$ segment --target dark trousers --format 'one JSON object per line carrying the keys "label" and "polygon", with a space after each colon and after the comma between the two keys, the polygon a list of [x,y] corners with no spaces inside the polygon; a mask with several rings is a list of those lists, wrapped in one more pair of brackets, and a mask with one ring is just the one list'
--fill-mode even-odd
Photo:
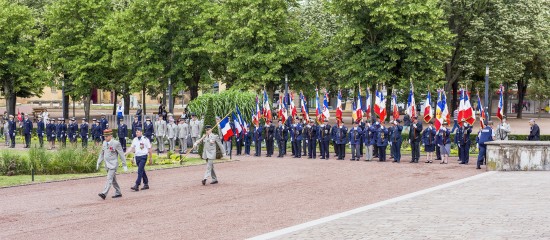
{"label": "dark trousers", "polygon": [[272,139],[270,140],[266,140],[266,147],[267,155],[269,156],[273,155],[274,149],[274,140]]}
{"label": "dark trousers", "polygon": [[245,153],[246,155],[250,155],[250,151],[251,145],[252,144],[249,143],[245,144]]}
{"label": "dark trousers", "polygon": [[123,137],[122,137],[118,139],[120,140],[119,141],[121,145],[124,152],[126,152],[126,148],[127,146],[126,139]]}
{"label": "dark trousers", "polygon": [[386,146],[378,146],[378,151],[379,161],[386,161]]}
{"label": "dark trousers", "polygon": [[15,136],[12,134],[10,134],[11,143],[11,147],[14,148],[15,146]]}
{"label": "dark trousers", "polygon": [[237,142],[236,140],[236,153],[237,155],[241,155],[242,153],[242,141],[238,140]]}
{"label": "dark trousers", "polygon": [[136,156],[135,159],[136,163],[138,166],[138,174],[137,179],[135,184],[138,186],[141,184],[142,179],[143,179],[143,183],[144,185],[148,185],[148,179],[144,168],[146,164],[147,159],[147,155],[143,155],[145,156]]}
{"label": "dark trousers", "polygon": [[478,169],[481,165],[483,165],[484,160],[486,155],[486,145],[482,144],[479,144],[479,152],[477,161],[477,165]]}
{"label": "dark trousers", "polygon": [[66,137],[62,137],[60,141],[61,141],[62,145],[62,147],[66,147],[66,139],[67,141]]}
{"label": "dark trousers", "polygon": [[321,140],[320,143],[320,151],[321,159],[328,159],[329,157],[329,140]]}
{"label": "dark trousers", "polygon": [[291,143],[293,143],[293,145],[295,152],[295,157],[300,158],[301,156],[301,140],[295,140]]}
{"label": "dark trousers", "polygon": [[360,142],[359,153],[360,156],[363,156],[363,149],[364,145],[363,138],[360,138]]}
{"label": "dark trousers", "polygon": [[259,141],[256,141],[255,144],[255,156],[261,156],[261,143],[263,142]]}
{"label": "dark trousers", "polygon": [[82,139],[82,146],[83,148],[87,148],[88,143],[88,139],[89,138],[85,137],[80,138]]}
{"label": "dark trousers", "polygon": [[436,160],[441,160],[441,156],[440,147],[438,146],[436,146]]}
{"label": "dark trousers", "polygon": [[419,162],[418,161],[420,157],[420,142],[414,141],[411,142],[412,152],[412,161],[417,162]]}
{"label": "dark trousers", "polygon": [[402,142],[392,142],[391,151],[393,157],[395,162],[400,162],[401,157],[401,153],[400,149],[401,149]]}
{"label": "dark trousers", "polygon": [[286,153],[286,141],[280,140],[278,140],[279,155],[277,156],[281,157],[285,155]]}
{"label": "dark trousers", "polygon": [[378,148],[378,146],[377,148],[375,144],[372,146],[374,146],[373,149],[373,157],[379,157]]}
{"label": "dark trousers", "polygon": [[294,142],[295,141],[291,140],[291,148],[292,156],[295,156],[296,155],[295,150]]}
{"label": "dark trousers", "polygon": [[308,157],[311,158],[316,158],[316,150],[317,140],[313,139],[314,140],[309,139],[311,140],[308,140]]}
{"label": "dark trousers", "polygon": [[336,157],[339,158],[339,144],[337,144],[334,140],[333,142],[334,152]]}
{"label": "dark trousers", "polygon": [[463,145],[459,148],[459,159],[460,159],[462,163],[469,163],[469,157],[470,143],[467,143]]}
{"label": "dark trousers", "polygon": [[339,145],[338,150],[338,158],[342,160],[345,159],[345,152],[346,144],[337,144]]}
{"label": "dark trousers", "polygon": [[26,147],[30,147],[31,139],[31,134],[24,134],[25,141],[25,145]]}
{"label": "dark trousers", "polygon": [[43,146],[44,140],[43,139],[43,135],[38,135],[38,137],[40,148],[44,147]]}

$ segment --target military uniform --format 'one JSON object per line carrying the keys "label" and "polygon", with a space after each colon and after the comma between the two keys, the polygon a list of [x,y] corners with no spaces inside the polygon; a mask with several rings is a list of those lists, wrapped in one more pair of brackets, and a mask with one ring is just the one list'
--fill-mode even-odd
{"label": "military uniform", "polygon": [[245,153],[246,155],[250,155],[250,151],[252,140],[253,133],[247,130],[244,134],[244,141]]}
{"label": "military uniform", "polygon": [[37,134],[39,142],[40,148],[43,148],[43,138],[45,130],[45,125],[43,120],[41,119],[43,118],[39,118],[39,121],[37,123]]}
{"label": "military uniform", "polygon": [[71,118],[67,128],[67,133],[69,140],[70,143],[75,144],[77,140],[78,126],[76,123],[74,118]]}
{"label": "military uniform", "polygon": [[[125,154],[119,142],[113,139],[109,142],[105,141],[103,142],[102,147],[97,163],[97,169],[99,169],[100,163],[104,161],[105,163],[105,168],[107,171],[107,182],[105,186],[103,191],[98,195],[104,199],[112,185],[115,189],[115,195],[112,197],[114,198],[122,196],[119,186],[116,179],[116,171],[119,165],[118,160],[120,158],[125,171],[127,171],[127,168]],[[112,134],[112,130],[108,130],[103,134],[108,135]]]}
{"label": "military uniform", "polygon": [[455,141],[459,148],[459,158],[460,164],[468,164],[469,162],[469,153],[471,145],[471,143],[470,136],[472,131],[472,127],[463,125],[463,127],[458,128],[457,134],[455,136]]}
{"label": "military uniform", "polygon": [[486,127],[482,129],[479,136],[479,140],[478,145],[479,143],[479,153],[477,163],[477,169],[481,169],[480,166],[483,165],[483,160],[485,159],[486,151],[486,143],[494,140],[493,135],[493,130],[490,126],[486,126]]}
{"label": "military uniform", "polygon": [[179,140],[180,149],[180,153],[187,153],[187,142],[189,135],[189,126],[186,122],[185,120],[180,118],[179,123],[177,126],[177,137]]}
{"label": "military uniform", "polygon": [[302,131],[303,131],[302,127],[300,123],[297,123],[292,126],[291,132],[292,142],[294,149],[294,158],[301,158],[301,142],[303,139]]}
{"label": "military uniform", "polygon": [[153,123],[151,122],[149,118],[147,118],[144,126],[143,135],[144,136],[152,143],[154,139],[154,132],[155,132]]}
{"label": "military uniform", "polygon": [[361,143],[360,139],[362,138],[362,131],[360,127],[355,123],[354,124],[355,126],[349,130],[348,134],[349,136],[349,142],[351,146],[351,150],[352,156],[351,161],[359,161],[360,157],[360,147]]}
{"label": "military uniform", "polygon": [[[203,179],[201,184],[205,185],[207,179],[210,177],[213,178],[211,184],[215,184],[218,183],[217,177],[215,173],[213,164],[216,157],[216,145],[218,145],[221,151],[225,152],[224,146],[222,144],[218,135],[210,133],[206,135],[202,140],[195,143],[195,145],[201,142],[205,143],[204,144],[203,149],[202,158],[207,161],[207,168]],[[211,126],[206,126],[207,130]]]}
{"label": "military uniform", "polygon": [[99,122],[99,126],[100,128],[98,132],[102,142],[104,139],[104,138],[103,134],[104,130],[108,129],[108,122],[106,118],[105,119],[105,114],[102,114],[102,116]]}
{"label": "military uniform", "polygon": [[373,157],[373,145],[372,141],[373,137],[373,127],[368,123],[367,123],[363,132],[362,137],[363,140],[362,140],[365,146],[365,150],[364,154],[366,162],[367,161],[371,161]]}
{"label": "military uniform", "polygon": [[127,126],[123,121],[123,119],[122,118],[118,126],[117,136],[118,136],[120,144],[121,144],[123,150],[126,151],[127,144],[126,140],[128,132],[128,130]]}
{"label": "military uniform", "polygon": [[47,124],[47,127],[46,132],[48,135],[48,142],[50,142],[50,148],[48,149],[52,149],[55,148],[56,134],[56,128],[57,124],[55,122],[56,120],[50,118],[50,123]]}
{"label": "military uniform", "polygon": [[82,146],[83,148],[87,148],[88,139],[89,133],[89,127],[87,121],[86,123],[86,118],[84,118],[82,119],[82,123],[80,126],[80,135],[82,142]]}
{"label": "military uniform", "polygon": [[176,124],[171,119],[169,124],[167,124],[166,131],[166,137],[168,138],[169,144],[169,151],[174,152],[175,152],[175,144],[177,137],[177,132],[178,128]]}
{"label": "military uniform", "polygon": [[286,146],[288,138],[288,130],[286,126],[280,122],[279,121],[279,126],[276,128],[275,133],[275,137],[277,141],[279,152],[278,158],[279,157],[284,157],[282,156],[286,155]]}
{"label": "military uniform", "polygon": [[62,148],[66,146],[67,132],[67,126],[65,123],[63,118],[61,118],[59,119],[60,123],[57,124],[56,130],[57,140],[62,144]]}
{"label": "military uniform", "polygon": [[15,121],[13,120],[13,116],[10,115],[10,117],[8,121],[8,132],[10,137],[11,143],[10,148],[15,148],[15,143],[16,127],[17,129]]}
{"label": "military uniform", "polygon": [[331,137],[331,126],[327,124],[329,122],[325,120],[324,124],[322,124],[319,128],[319,138],[320,151],[321,159],[329,160],[329,145]]}
{"label": "military uniform", "polygon": [[266,145],[266,157],[270,157],[273,155],[274,151],[274,141],[275,127],[271,124],[266,124],[266,125],[264,128],[264,133]]}
{"label": "military uniform", "polygon": [[318,136],[318,130],[317,126],[313,125],[313,121],[306,128],[306,140],[308,147],[308,158],[311,159],[316,159],[316,148]]}
{"label": "military uniform", "polygon": [[200,120],[196,119],[196,117],[193,113],[192,115],[193,118],[192,118],[189,125],[190,125],[190,131],[191,137],[193,144],[197,141],[198,137],[199,137],[202,126],[202,122]]}
{"label": "military uniform", "polygon": [[339,127],[335,129],[333,127],[333,131],[335,131],[335,140],[337,145],[338,143],[338,156],[337,160],[344,160],[345,158],[345,150],[348,139],[347,132],[348,134],[348,130],[343,124],[339,126]]}
{"label": "military uniform", "polygon": [[399,120],[395,121],[394,120],[394,125],[389,129],[390,135],[390,150],[394,160],[393,162],[400,163],[401,155],[402,135],[403,126],[399,125]]}
{"label": "military uniform", "polygon": [[378,151],[379,161],[386,161],[386,148],[388,144],[388,140],[389,138],[388,133],[388,129],[381,125],[377,131],[376,136],[376,144],[378,148]]}
{"label": "military uniform", "polygon": [[263,131],[263,127],[259,126],[256,126],[254,132],[253,136],[253,140],[255,145],[255,155],[253,156],[261,156],[261,144],[263,140],[263,135],[262,137]]}
{"label": "military uniform", "polygon": [[409,138],[410,143],[412,148],[412,156],[411,163],[418,163],[420,156],[420,145],[422,134],[421,136],[422,130],[422,124],[419,122],[415,123],[413,122],[410,127]]}
{"label": "military uniform", "polygon": [[136,137],[136,133],[135,133],[137,128],[142,128],[142,125],[140,121],[139,122],[137,118],[135,118],[133,123],[132,121],[132,128],[131,135],[132,139]]}
{"label": "military uniform", "polygon": [[31,120],[30,120],[27,115],[23,121],[23,133],[25,140],[25,148],[30,148],[32,131],[33,129],[33,124]]}
{"label": "military uniform", "polygon": [[158,117],[154,127],[155,131],[155,134],[154,132],[157,142],[157,150],[160,154],[161,153],[165,151],[164,141],[164,138],[166,134],[166,122],[160,117]]}
{"label": "military uniform", "polygon": [[302,126],[302,132],[303,138],[301,151],[301,156],[307,156],[308,154],[307,150],[308,148],[308,143],[307,138],[308,136],[306,130],[308,125],[306,121],[304,121],[301,126]]}

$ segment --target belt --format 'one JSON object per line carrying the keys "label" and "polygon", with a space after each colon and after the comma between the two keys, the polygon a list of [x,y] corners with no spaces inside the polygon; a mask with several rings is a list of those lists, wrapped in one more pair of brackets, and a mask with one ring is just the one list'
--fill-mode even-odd
{"label": "belt", "polygon": [[138,156],[135,156],[136,158],[141,157],[147,157],[147,155],[142,155]]}

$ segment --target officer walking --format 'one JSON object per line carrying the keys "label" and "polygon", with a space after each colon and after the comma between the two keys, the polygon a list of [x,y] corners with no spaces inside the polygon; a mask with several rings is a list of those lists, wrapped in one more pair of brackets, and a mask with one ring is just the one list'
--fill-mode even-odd
{"label": "officer walking", "polygon": [[411,124],[409,136],[409,143],[411,144],[412,150],[412,158],[410,162],[411,163],[418,163],[420,156],[420,143],[422,135],[421,136],[422,128],[422,124],[418,122],[417,116],[413,116],[415,117],[412,117],[413,122]]}
{"label": "officer walking", "polygon": [[336,144],[338,144],[338,156],[337,160],[344,160],[345,158],[345,152],[346,144],[348,140],[348,130],[345,126],[343,121],[342,121],[338,123],[340,124],[336,130]]}
{"label": "officer walking", "polygon": [[292,127],[291,131],[292,143],[294,151],[294,158],[301,158],[301,142],[303,139],[303,135],[302,133],[303,129],[300,123],[299,122],[297,123],[295,122]]}
{"label": "officer walking", "polygon": [[316,126],[314,121],[310,121],[306,131],[306,140],[308,147],[308,159],[316,159],[316,145],[318,137],[318,130]]}
{"label": "officer walking", "polygon": [[115,189],[115,195],[112,196],[112,198],[117,198],[122,197],[121,191],[116,179],[116,171],[119,165],[118,160],[120,158],[122,162],[123,168],[126,173],[127,170],[126,159],[120,143],[113,139],[112,138],[112,130],[108,129],[109,130],[105,130],[103,134],[105,138],[102,147],[97,163],[96,168],[98,171],[101,162],[105,161],[105,168],[107,171],[107,182],[102,192],[98,194],[104,201],[112,185]]}
{"label": "officer walking", "polygon": [[494,122],[490,121],[489,121],[487,125],[480,131],[479,140],[478,145],[479,143],[479,151],[477,165],[476,169],[481,169],[480,165],[483,165],[483,160],[485,159],[486,155],[486,143],[494,140],[495,135],[494,135],[492,127]]}
{"label": "officer walking", "polygon": [[360,152],[359,150],[361,143],[360,139],[362,138],[362,132],[356,121],[353,122],[353,126],[354,127],[349,130],[349,141],[351,146],[351,150],[352,156],[350,160],[353,161],[359,161],[360,156]]}
{"label": "officer walking", "polygon": [[183,118],[180,118],[179,121],[177,132],[177,138],[179,139],[180,149],[180,153],[187,153],[187,145],[189,134],[189,125],[187,124],[187,120]]}
{"label": "officer walking", "polygon": [[9,115],[8,125],[9,131],[8,131],[11,141],[10,149],[11,148],[15,148],[15,143],[16,127],[17,129],[16,124],[14,120],[14,116],[13,115]]}
{"label": "officer walking", "polygon": [[264,129],[264,133],[266,145],[266,157],[271,157],[274,151],[274,140],[275,128],[270,122],[266,122]]}
{"label": "officer walking", "polygon": [[28,118],[28,114],[25,114],[24,121],[23,119],[23,124],[22,129],[23,127],[23,133],[25,140],[25,147],[23,148],[30,148],[31,140],[31,136],[33,128],[33,124],[31,120]]}
{"label": "officer walking", "polygon": [[206,128],[205,136],[193,144],[195,148],[200,142],[204,143],[202,158],[207,161],[207,168],[203,180],[201,181],[202,185],[205,185],[208,178],[211,177],[213,181],[209,184],[217,184],[218,182],[217,177],[215,173],[213,164],[216,157],[216,145],[218,145],[221,151],[225,154],[224,146],[223,146],[218,135],[212,133],[212,126],[208,125],[204,127]]}
{"label": "officer walking", "polygon": [[392,122],[393,126],[390,129],[390,150],[394,158],[393,162],[398,163],[400,163],[401,155],[402,136],[403,126],[400,125],[401,120],[397,119]]}
{"label": "officer walking", "polygon": [[424,163],[433,163],[433,154],[435,150],[436,144],[436,136],[437,132],[433,126],[433,122],[431,121],[430,120],[428,127],[423,131],[422,136],[422,142],[424,146],[424,149],[427,155],[426,158],[426,162]]}
{"label": "officer walking", "polygon": [[89,127],[86,118],[82,118],[82,121],[80,127],[80,135],[82,142],[82,146],[83,148],[87,148],[89,132]]}
{"label": "officer walking", "polygon": [[127,126],[124,122],[124,120],[123,118],[119,118],[119,122],[117,135],[119,139],[119,141],[121,145],[123,150],[126,151],[127,144],[126,141],[128,130]]}
{"label": "officer walking", "polygon": [[145,166],[147,162],[149,156],[149,163],[152,164],[152,146],[148,138],[142,136],[142,128],[136,128],[136,137],[132,141],[131,147],[126,151],[126,154],[133,152],[135,153],[135,163],[138,167],[138,175],[135,184],[131,189],[135,191],[140,191],[139,187],[143,180],[144,186],[140,189],[143,190],[149,189],[148,180],[145,170]]}
{"label": "officer walking", "polygon": [[463,126],[459,128],[454,138],[458,140],[457,143],[459,147],[459,159],[460,163],[458,164],[468,164],[469,162],[469,154],[471,143],[470,136],[472,131],[472,127],[470,126],[468,122],[466,122],[464,118],[462,121]]}
{"label": "officer walking", "polygon": [[286,156],[286,145],[288,138],[288,131],[285,125],[283,124],[281,120],[278,120],[278,125],[275,132],[275,137],[277,141],[279,152],[278,156],[276,157],[282,158],[285,154]]}
{"label": "officer walking", "polygon": [[263,140],[263,135],[262,137],[263,132],[263,128],[257,124],[255,127],[253,138],[255,145],[255,155],[253,156],[261,156],[261,144]]}
{"label": "officer walking", "polygon": [[37,134],[39,142],[40,148],[43,148],[43,138],[45,130],[45,124],[41,116],[38,116],[37,129]]}
{"label": "officer walking", "polygon": [[377,141],[379,160],[381,162],[385,162],[386,160],[386,148],[388,144],[388,138],[389,138],[388,134],[388,130],[385,126],[385,122],[381,120],[380,124],[380,128],[378,129],[376,137]]}
{"label": "officer walking", "polygon": [[331,137],[331,127],[328,123],[328,119],[325,119],[323,123],[320,125],[319,130],[319,139],[320,151],[321,159],[329,160],[329,145]]}

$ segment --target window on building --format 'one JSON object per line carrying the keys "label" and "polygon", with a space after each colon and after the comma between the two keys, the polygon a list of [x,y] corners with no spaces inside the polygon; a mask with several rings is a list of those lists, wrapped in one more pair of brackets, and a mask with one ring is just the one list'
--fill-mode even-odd
{"label": "window on building", "polygon": [[51,93],[55,94],[56,92],[57,94],[57,90],[56,86],[52,86],[50,87],[51,89]]}

